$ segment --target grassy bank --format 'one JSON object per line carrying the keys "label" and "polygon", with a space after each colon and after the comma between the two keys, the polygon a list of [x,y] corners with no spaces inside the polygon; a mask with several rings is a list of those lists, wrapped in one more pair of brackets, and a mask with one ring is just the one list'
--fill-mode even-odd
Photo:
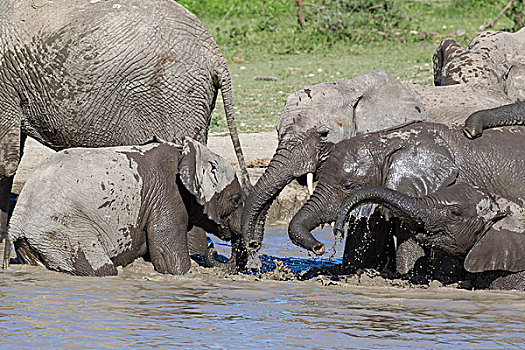
{"label": "grassy bank", "polygon": [[[396,1],[312,0],[309,5],[299,8],[293,0],[184,0],[180,2],[200,18],[216,40],[227,60],[232,77],[236,118],[240,132],[256,132],[274,129],[285,100],[290,93],[306,86],[328,81],[348,79],[360,74],[383,68],[399,80],[432,85],[432,56],[436,47],[443,38],[450,36],[463,45],[467,45],[478,32],[480,25],[491,22],[508,1],[504,0],[402,0]],[[222,104],[219,98],[212,120],[211,132],[218,133],[227,131]],[[494,29],[514,31],[515,24],[510,14],[501,18]],[[297,9],[306,20],[303,26],[299,26]]]}

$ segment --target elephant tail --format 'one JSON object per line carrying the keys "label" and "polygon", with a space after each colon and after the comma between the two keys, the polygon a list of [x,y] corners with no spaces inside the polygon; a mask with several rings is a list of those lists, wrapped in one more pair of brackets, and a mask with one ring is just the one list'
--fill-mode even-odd
{"label": "elephant tail", "polygon": [[239,137],[234,117],[232,92],[231,83],[231,76],[227,68],[223,67],[218,75],[220,80],[220,85],[223,102],[229,131],[241,171],[243,187],[247,191],[251,191],[251,184],[248,173]]}

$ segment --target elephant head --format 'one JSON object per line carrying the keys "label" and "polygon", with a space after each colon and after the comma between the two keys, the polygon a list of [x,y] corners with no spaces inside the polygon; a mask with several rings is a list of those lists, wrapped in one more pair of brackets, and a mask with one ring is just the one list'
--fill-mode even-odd
{"label": "elephant head", "polygon": [[373,187],[360,189],[347,198],[340,208],[335,228],[336,232],[342,232],[345,221],[352,210],[363,203],[375,203],[385,207],[411,227],[419,242],[446,253],[465,258],[464,267],[468,272],[479,272],[499,270],[517,272],[525,270],[525,260],[523,255],[525,250],[525,208],[519,204],[466,183],[458,183],[421,197],[410,196],[385,187]]}
{"label": "elephant head", "polygon": [[484,129],[492,128],[502,126],[521,125],[525,125],[525,102],[517,102],[517,103],[480,111],[474,113],[469,116],[465,122],[464,132],[467,137],[472,139],[481,136]]}
{"label": "elephant head", "polygon": [[359,188],[374,186],[387,186],[411,195],[424,195],[450,184],[455,180],[458,174],[458,169],[448,148],[438,132],[439,124],[425,123],[415,123],[409,126],[394,128],[379,132],[360,135],[338,142],[320,171],[318,183],[313,194],[292,219],[289,226],[289,235],[293,243],[317,254],[324,253],[324,245],[313,237],[310,231],[321,224],[335,221],[339,208],[345,199]]}
{"label": "elephant head", "polygon": [[240,222],[244,204],[243,193],[234,168],[226,160],[214,153],[202,144],[190,138],[185,138],[179,164],[179,177],[183,185],[195,199],[201,210],[190,210],[190,213],[204,213],[205,217],[195,216],[192,221],[196,225],[224,240],[232,240],[232,260],[241,270],[246,262],[245,248],[242,242]]}
{"label": "elephant head", "polygon": [[276,151],[268,167],[251,192],[246,204],[242,220],[243,236],[250,250],[255,251],[260,248],[263,236],[263,228],[267,212],[272,202],[284,187],[294,179],[298,179],[308,184],[311,193],[313,189],[313,179],[328,157],[336,143],[360,133],[364,133],[402,124],[409,121],[426,119],[423,105],[416,100],[410,92],[384,70],[380,70],[344,81],[317,84],[295,92],[288,96],[277,127],[279,143]]}

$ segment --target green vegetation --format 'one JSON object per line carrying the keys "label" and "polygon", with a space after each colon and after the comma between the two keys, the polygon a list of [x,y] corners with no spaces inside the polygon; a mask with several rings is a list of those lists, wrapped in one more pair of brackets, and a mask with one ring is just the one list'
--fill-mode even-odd
{"label": "green vegetation", "polygon": [[[491,23],[509,0],[310,0],[306,1],[280,0],[179,0],[181,4],[197,15],[212,34],[227,59],[232,78],[237,123],[240,132],[254,132],[274,129],[285,100],[290,93],[303,87],[327,81],[348,79],[360,74],[383,68],[400,80],[432,85],[432,54],[443,37],[451,36],[462,45],[467,45],[476,34],[483,23]],[[514,31],[523,25],[524,0],[517,0],[512,8],[503,15],[495,26],[496,30]],[[222,104],[219,97],[212,121],[211,132],[227,132]],[[274,80],[255,80],[262,77],[270,77]],[[304,18],[304,24],[300,25],[299,18]]]}

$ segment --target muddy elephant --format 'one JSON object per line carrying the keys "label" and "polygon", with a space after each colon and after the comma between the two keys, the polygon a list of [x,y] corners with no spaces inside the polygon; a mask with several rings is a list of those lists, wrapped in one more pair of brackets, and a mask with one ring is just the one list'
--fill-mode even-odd
{"label": "muddy elephant", "polygon": [[472,84],[437,87],[411,84],[402,84],[383,70],[361,75],[349,80],[317,84],[292,93],[287,99],[277,126],[278,136],[278,146],[272,159],[263,175],[255,185],[247,200],[242,220],[243,234],[250,250],[255,251],[260,248],[263,237],[263,227],[268,209],[283,188],[294,179],[298,179],[303,184],[307,183],[311,193],[313,189],[313,183],[336,144],[355,135],[384,129],[412,121],[430,120],[442,122],[446,124],[461,123],[471,114],[479,109],[490,108],[513,103],[502,91],[489,89]]}
{"label": "muddy elephant", "polygon": [[517,102],[517,103],[480,111],[476,112],[469,116],[465,122],[464,128],[464,132],[466,136],[472,139],[481,136],[484,129],[504,126],[521,125],[525,125],[525,101]]}
{"label": "muddy elephant", "polygon": [[[437,123],[421,122],[372,133],[364,134],[342,141],[337,144],[321,170],[318,183],[313,194],[291,221],[289,227],[289,235],[293,243],[318,254],[324,253],[324,244],[315,239],[309,231],[321,224],[335,221],[338,210],[344,200],[359,188],[375,186],[384,186],[412,196],[426,196],[456,182],[464,182],[477,186],[497,195],[513,200],[525,197],[525,182],[523,178],[525,167],[525,129],[518,127],[509,127],[494,129],[486,132],[483,137],[472,140],[463,137],[461,126],[451,127]],[[397,254],[396,261],[398,272],[410,271],[418,257]],[[411,237],[398,237],[397,252],[403,252],[405,244],[413,244]]]}
{"label": "muddy elephant", "polygon": [[2,231],[6,228],[8,200],[13,178],[18,166],[25,139],[30,136],[54,150],[76,147],[101,147],[142,144],[155,137],[180,144],[186,135],[206,144],[212,111],[220,88],[228,124],[245,183],[248,179],[234,120],[230,73],[216,43],[197,17],[173,0],[154,0],[150,1],[128,0],[91,1],[87,0],[24,1],[4,0],[0,2],[0,220]]}
{"label": "muddy elephant", "polygon": [[482,32],[471,41],[467,48],[462,47],[450,38],[443,39],[433,57],[434,85],[439,86],[462,84],[475,82],[480,85],[489,86],[505,92],[513,102],[525,99],[525,27],[514,33],[498,31],[490,31]]}
{"label": "muddy elephant", "polygon": [[225,240],[232,240],[232,264],[238,259],[245,259],[239,251],[240,217],[243,205],[242,192],[234,169],[230,164],[197,141],[187,138],[182,148],[169,143],[152,143],[141,146],[125,146],[93,149],[75,148],[64,150],[50,157],[34,171],[22,190],[10,221],[8,237],[14,244],[18,259],[24,263],[43,266],[49,269],[76,275],[104,276],[117,274],[116,266],[125,266],[138,257],[149,257],[158,273],[183,274],[190,268],[189,245],[196,243],[188,240],[188,231],[195,225]]}
{"label": "muddy elephant", "polygon": [[476,282],[485,279],[481,284],[496,289],[516,289],[525,290],[525,208],[523,200],[519,199],[515,202],[466,183],[457,183],[421,197],[414,197],[386,187],[372,187],[359,189],[346,199],[339,211],[334,231],[341,233],[351,211],[365,203],[377,204],[390,210],[391,215],[399,218],[410,227],[417,241],[435,251],[441,251],[462,258],[465,271],[482,275],[472,279]]}

